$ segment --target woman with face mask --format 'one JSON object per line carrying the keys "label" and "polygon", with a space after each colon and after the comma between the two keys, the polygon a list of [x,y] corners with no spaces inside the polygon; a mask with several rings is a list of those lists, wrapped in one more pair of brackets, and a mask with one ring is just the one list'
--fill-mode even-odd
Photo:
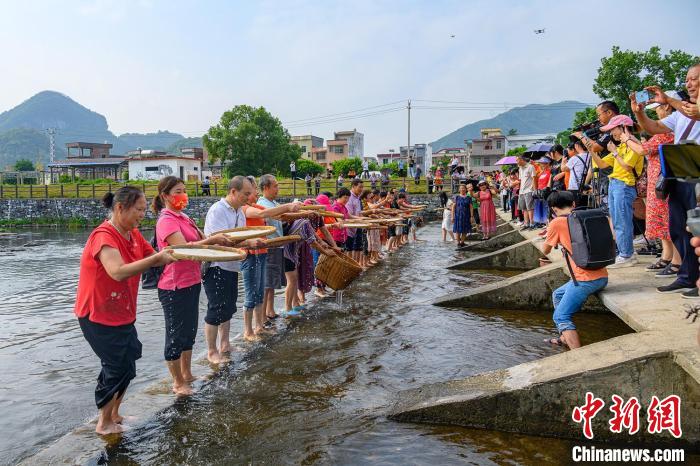
{"label": "woman with face mask", "polygon": [[[164,355],[168,369],[173,379],[173,391],[176,395],[183,396],[192,394],[191,384],[195,379],[191,371],[192,350],[197,332],[199,311],[199,297],[201,289],[201,274],[200,263],[193,261],[183,260],[168,265],[164,268],[158,283],[158,295],[164,311],[165,323],[165,346]],[[193,220],[182,212],[187,207],[188,199],[184,182],[179,178],[172,176],[166,176],[158,183],[158,195],[153,199],[152,210],[158,217],[155,234],[159,251],[168,246],[189,244],[196,245],[216,245],[232,246],[232,242],[222,235],[214,235],[206,239]]]}

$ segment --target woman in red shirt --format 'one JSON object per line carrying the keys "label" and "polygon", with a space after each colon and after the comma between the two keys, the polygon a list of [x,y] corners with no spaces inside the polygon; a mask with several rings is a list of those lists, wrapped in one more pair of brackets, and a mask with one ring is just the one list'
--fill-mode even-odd
{"label": "woman in red shirt", "polygon": [[95,392],[95,400],[99,411],[96,432],[103,435],[122,432],[121,417],[118,412],[124,393],[136,373],[135,361],[141,357],[141,347],[134,324],[136,317],[136,303],[141,273],[151,267],[165,265],[175,261],[169,250],[156,253],[137,228],[145,215],[147,204],[143,193],[136,187],[126,186],[104,196],[103,204],[111,210],[111,217],[95,229],[88,239],[81,257],[76,303],[74,310],[85,338],[101,361],[101,370]]}

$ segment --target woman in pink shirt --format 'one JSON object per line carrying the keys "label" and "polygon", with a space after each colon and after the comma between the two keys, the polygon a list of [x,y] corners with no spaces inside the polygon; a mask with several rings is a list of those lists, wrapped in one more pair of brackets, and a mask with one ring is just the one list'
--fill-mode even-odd
{"label": "woman in pink shirt", "polygon": [[[158,297],[163,307],[165,320],[165,347],[164,354],[167,366],[173,379],[173,392],[179,395],[192,395],[191,382],[196,380],[191,371],[191,356],[198,325],[199,309],[199,297],[201,289],[201,278],[200,263],[193,261],[183,260],[166,265],[158,282]],[[185,183],[174,175],[162,178],[158,185],[158,194],[153,200],[152,209],[158,216],[155,232],[159,251],[168,246],[189,244],[208,245],[214,244],[232,246],[231,241],[221,234],[205,238],[192,219],[182,212],[188,204]]]}

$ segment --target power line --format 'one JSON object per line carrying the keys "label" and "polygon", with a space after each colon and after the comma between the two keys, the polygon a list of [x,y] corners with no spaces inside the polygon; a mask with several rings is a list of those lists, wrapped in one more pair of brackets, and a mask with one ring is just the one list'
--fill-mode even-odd
{"label": "power line", "polygon": [[[483,102],[461,101],[437,100],[413,99],[413,102],[443,103],[461,104],[476,105],[497,105],[501,107],[510,106],[521,106],[534,105],[531,103],[526,103],[504,102]],[[594,103],[588,103],[582,102],[583,105],[590,106],[594,106],[598,104]],[[560,108],[559,106],[554,108]]]}
{"label": "power line", "polygon": [[283,124],[291,124],[300,122],[304,122],[310,120],[316,120],[343,115],[346,115],[363,111],[390,106],[395,104],[404,102],[404,100],[396,101],[380,105],[368,107],[360,109],[350,111],[331,114],[315,117],[306,118],[297,120],[284,121]]}
{"label": "power line", "polygon": [[285,125],[286,128],[297,128],[332,123],[357,119],[386,114],[404,110],[406,107],[394,107],[396,108],[387,109],[379,111],[356,115],[346,117],[342,117],[323,120],[313,121],[306,123],[301,123],[290,125]]}

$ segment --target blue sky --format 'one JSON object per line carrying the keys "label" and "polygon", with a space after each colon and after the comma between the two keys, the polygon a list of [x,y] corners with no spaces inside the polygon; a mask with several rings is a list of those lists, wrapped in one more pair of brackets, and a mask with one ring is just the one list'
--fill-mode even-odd
{"label": "blue sky", "polygon": [[[389,104],[407,99],[489,102],[486,109],[458,111],[418,110],[412,112],[412,142],[429,142],[469,122],[490,117],[515,104],[550,103],[564,100],[597,101],[590,87],[602,57],[608,55],[613,45],[641,51],[658,44],[663,50],[680,49],[700,56],[700,40],[697,36],[700,2],[690,0],[661,2],[633,1],[601,2],[537,1],[273,1],[45,0],[4,1],[0,5],[0,38],[3,54],[0,72],[0,111],[7,110],[41,90],[53,89],[106,116],[112,132],[148,132],[163,129],[200,136],[229,108],[237,104],[263,105],[287,124],[292,134],[311,134],[330,139],[334,130],[356,128],[365,134],[365,155],[382,152],[406,143],[406,112],[399,110],[351,120],[309,124],[298,120],[388,104],[361,114],[400,108],[404,103]],[[535,35],[533,29],[546,28],[546,34]]]}

